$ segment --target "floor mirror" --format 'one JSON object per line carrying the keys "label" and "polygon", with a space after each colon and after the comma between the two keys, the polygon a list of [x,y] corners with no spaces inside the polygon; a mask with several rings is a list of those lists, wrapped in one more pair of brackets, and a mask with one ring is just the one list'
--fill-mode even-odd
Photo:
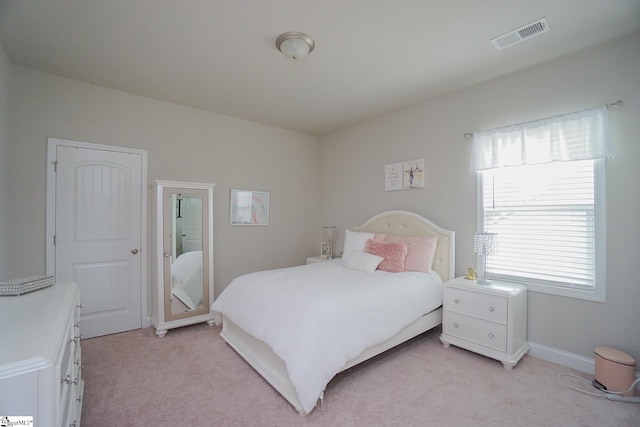
{"label": "floor mirror", "polygon": [[152,314],[151,319],[158,337],[164,337],[169,329],[204,322],[213,325],[213,315],[210,309],[214,293],[213,266],[213,193],[214,184],[157,180],[152,186],[154,212],[152,236],[154,251],[152,255]]}

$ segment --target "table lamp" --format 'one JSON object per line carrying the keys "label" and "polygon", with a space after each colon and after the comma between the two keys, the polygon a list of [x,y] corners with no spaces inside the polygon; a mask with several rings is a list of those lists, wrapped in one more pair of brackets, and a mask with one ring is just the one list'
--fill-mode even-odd
{"label": "table lamp", "polygon": [[476,254],[483,256],[482,277],[477,278],[477,283],[481,285],[487,285],[492,282],[486,278],[487,264],[487,255],[494,255],[497,251],[497,233],[489,233],[483,232],[481,233],[475,233],[474,238],[474,250]]}

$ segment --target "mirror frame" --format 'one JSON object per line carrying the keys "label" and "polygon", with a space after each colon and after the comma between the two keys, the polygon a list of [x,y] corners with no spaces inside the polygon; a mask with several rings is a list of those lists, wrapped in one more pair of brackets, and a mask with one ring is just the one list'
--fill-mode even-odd
{"label": "mirror frame", "polygon": [[[178,182],[164,182],[163,193],[163,214],[162,239],[163,255],[162,259],[164,291],[164,315],[165,321],[171,321],[184,319],[207,314],[210,312],[211,299],[213,294],[213,184]],[[173,217],[175,213],[172,201],[173,194],[190,195],[202,195],[202,246],[203,260],[202,264],[203,280],[203,298],[202,306],[194,310],[175,313],[171,310],[172,281],[171,272],[171,234]]]}

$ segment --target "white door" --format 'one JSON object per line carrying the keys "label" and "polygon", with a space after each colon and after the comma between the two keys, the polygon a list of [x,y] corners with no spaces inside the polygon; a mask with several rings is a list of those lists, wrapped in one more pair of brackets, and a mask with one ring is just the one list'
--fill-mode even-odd
{"label": "white door", "polygon": [[202,249],[202,196],[182,196],[181,216],[183,217],[182,240],[182,252],[201,251]]}
{"label": "white door", "polygon": [[86,338],[137,329],[142,326],[141,307],[144,263],[141,251],[143,238],[142,225],[143,202],[146,198],[143,183],[143,158],[142,154],[104,149],[88,148],[89,144],[78,146],[55,143],[55,223],[54,254],[55,278],[57,282],[74,281],[79,284],[82,307],[81,312],[81,334]]}

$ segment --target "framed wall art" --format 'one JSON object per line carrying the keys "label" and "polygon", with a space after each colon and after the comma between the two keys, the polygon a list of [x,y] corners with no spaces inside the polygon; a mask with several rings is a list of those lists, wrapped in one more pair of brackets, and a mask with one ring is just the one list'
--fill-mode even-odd
{"label": "framed wall art", "polygon": [[230,225],[268,225],[269,213],[269,192],[248,190],[232,189],[230,197]]}
{"label": "framed wall art", "polygon": [[403,164],[399,162],[385,165],[385,191],[402,190],[403,188]]}
{"label": "framed wall art", "polygon": [[424,159],[417,159],[419,160],[405,161],[403,165],[403,173],[404,183],[403,187],[406,189],[424,188],[425,184],[424,175]]}
{"label": "framed wall art", "polygon": [[425,187],[424,159],[418,159],[414,160],[387,164],[385,166],[385,191],[413,189],[421,189]]}

